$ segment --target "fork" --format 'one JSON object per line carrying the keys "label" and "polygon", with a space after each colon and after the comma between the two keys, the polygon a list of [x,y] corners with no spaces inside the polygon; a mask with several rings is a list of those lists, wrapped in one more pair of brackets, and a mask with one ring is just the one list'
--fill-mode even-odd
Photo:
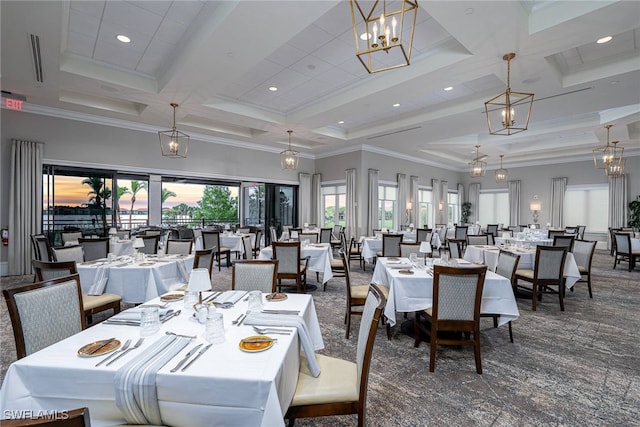
{"label": "fork", "polygon": [[260,328],[256,326],[253,326],[253,328],[257,333],[262,334],[272,334],[289,335],[293,332],[292,330],[280,329],[264,328]]}
{"label": "fork", "polygon": [[145,338],[140,338],[133,347],[129,347],[129,348],[123,351],[116,357],[106,364],[107,367],[119,359],[127,353],[132,350],[136,349],[141,346],[144,341]]}
{"label": "fork", "polygon": [[112,358],[115,355],[125,351],[128,349],[131,343],[131,339],[127,339],[119,351],[117,351],[111,354],[95,365],[97,367],[101,365]]}

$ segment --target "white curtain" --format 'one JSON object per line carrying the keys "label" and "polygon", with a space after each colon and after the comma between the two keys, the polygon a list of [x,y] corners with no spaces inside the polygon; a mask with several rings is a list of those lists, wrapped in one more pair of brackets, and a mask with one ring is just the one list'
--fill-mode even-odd
{"label": "white curtain", "polygon": [[356,169],[346,169],[346,202],[345,235],[349,240],[352,236],[357,238],[357,221],[356,208],[357,192]]}
{"label": "white curtain", "polygon": [[627,215],[628,211],[627,192],[627,180],[625,174],[618,176],[609,176],[609,227],[614,228],[627,227]]}
{"label": "white curtain", "polygon": [[520,184],[520,180],[515,180],[513,181],[508,181],[508,189],[509,211],[509,217],[510,225],[520,225],[520,205],[521,199]]}
{"label": "white curtain", "polygon": [[401,229],[400,224],[408,224],[409,220],[405,218],[406,212],[407,197],[406,176],[405,174],[397,173],[397,184],[398,188],[397,197],[397,203],[396,207],[398,220],[397,229]]}
{"label": "white curtain", "polygon": [[318,227],[323,227],[324,217],[322,210],[322,190],[321,186],[322,182],[322,174],[313,174],[312,178],[311,189],[311,223],[314,223],[318,225]]}
{"label": "white curtain", "polygon": [[306,173],[299,173],[299,187],[298,210],[299,212],[298,225],[301,226],[305,223],[311,223],[311,175]]}
{"label": "white curtain", "polygon": [[373,229],[378,227],[378,170],[374,169],[368,169],[368,202],[367,225],[367,231],[368,235],[373,235]]}
{"label": "white curtain", "polygon": [[563,212],[564,204],[564,200],[567,183],[567,177],[560,177],[558,178],[552,178],[551,201],[550,205],[551,209],[551,228],[563,228],[564,226]]}
{"label": "white curtain", "polygon": [[448,213],[449,209],[448,202],[448,181],[441,181],[441,185],[440,202],[443,206],[442,217],[442,223],[449,223],[448,219],[449,217]]}
{"label": "white curtain", "polygon": [[410,195],[409,200],[412,204],[411,218],[409,222],[414,224],[417,228],[419,220],[419,182],[418,184],[419,176],[410,176]]}
{"label": "white curtain", "polygon": [[462,205],[464,202],[464,185],[462,184],[457,184],[458,200],[458,218],[456,219],[460,224],[461,220]]}
{"label": "white curtain", "polygon": [[12,140],[11,165],[11,175],[9,197],[9,220],[8,275],[22,275],[31,273],[31,263],[32,257],[31,234],[41,234],[42,208],[42,170],[43,144],[37,142],[17,140]]}
{"label": "white curtain", "polygon": [[468,196],[468,200],[471,204],[471,211],[469,219],[469,222],[472,223],[479,221],[479,203],[480,187],[480,183],[470,183],[469,186]]}
{"label": "white curtain", "polygon": [[439,208],[440,200],[440,193],[439,195],[440,185],[439,180],[435,179],[432,179],[432,204],[433,216],[434,223],[432,226],[434,229],[436,225],[442,223],[440,216],[440,206]]}

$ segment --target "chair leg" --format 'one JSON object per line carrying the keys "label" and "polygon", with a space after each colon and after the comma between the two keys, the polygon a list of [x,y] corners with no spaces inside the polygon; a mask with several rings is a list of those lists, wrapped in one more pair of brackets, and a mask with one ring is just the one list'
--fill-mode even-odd
{"label": "chair leg", "polygon": [[479,330],[476,329],[473,334],[474,334],[474,353],[476,366],[476,370],[478,374],[482,374],[481,356],[480,349],[480,339]]}
{"label": "chair leg", "polygon": [[508,323],[509,334],[510,338],[510,342],[513,343],[514,343],[513,336],[512,327],[512,323],[510,320]]}
{"label": "chair leg", "polygon": [[346,325],[345,338],[348,339],[349,339],[350,327],[351,315],[351,311],[350,307],[347,308],[346,319]]}
{"label": "chair leg", "polygon": [[532,288],[532,310],[535,311],[536,311],[537,296],[537,287],[534,283],[533,285]]}
{"label": "chair leg", "polygon": [[430,339],[430,353],[429,370],[430,372],[434,372],[435,368],[435,356],[436,350],[437,332],[434,333],[433,329],[432,328],[432,333]]}
{"label": "chair leg", "polygon": [[387,319],[386,326],[386,330],[387,338],[390,342],[391,340],[391,328],[390,324]]}
{"label": "chair leg", "polygon": [[587,284],[590,298],[593,298],[592,295],[591,281],[590,276],[590,272],[587,277]]}
{"label": "chair leg", "polygon": [[231,265],[230,259],[231,261],[231,256],[230,256],[231,254],[229,250],[227,253],[226,260],[227,258],[227,267],[228,269]]}
{"label": "chair leg", "polygon": [[564,295],[564,291],[565,287],[564,281],[562,281],[559,286],[558,295],[559,293],[559,299],[561,311],[565,311],[563,299]]}

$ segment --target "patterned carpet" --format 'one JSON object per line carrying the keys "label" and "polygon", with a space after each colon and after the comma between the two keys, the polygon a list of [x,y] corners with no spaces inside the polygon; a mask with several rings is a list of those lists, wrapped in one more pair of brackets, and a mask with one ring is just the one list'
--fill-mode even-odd
{"label": "patterned carpet", "polygon": [[[384,327],[380,325],[374,349],[367,400],[367,424],[371,426],[515,426],[636,426],[640,424],[640,281],[640,269],[628,273],[625,264],[612,270],[613,260],[606,251],[597,251],[593,263],[593,299],[589,298],[585,284],[577,284],[575,292],[567,292],[565,313],[560,311],[557,297],[546,295],[535,313],[531,311],[531,300],[518,300],[521,317],[513,323],[515,344],[510,343],[506,326],[494,330],[491,319],[482,319],[482,349],[483,375],[476,375],[472,350],[439,346],[434,374],[428,371],[428,345],[423,343],[419,348],[413,348],[413,339],[401,333],[399,325],[404,319],[401,313],[391,341],[387,341]],[[355,361],[355,333],[349,341],[344,338],[343,320],[345,301],[344,278],[333,278],[323,293],[321,286],[313,295],[325,343],[324,354]],[[0,303],[0,369],[2,379],[10,363],[16,359],[11,326],[5,305]],[[356,416],[340,416],[320,419],[296,420],[296,426],[350,426],[356,423]],[[213,281],[215,289],[230,289],[230,268],[214,271]],[[364,273],[354,265],[352,282],[368,283],[372,273],[370,265]],[[32,280],[31,276],[2,278],[2,287]],[[352,327],[357,331],[360,319],[356,315]]]}

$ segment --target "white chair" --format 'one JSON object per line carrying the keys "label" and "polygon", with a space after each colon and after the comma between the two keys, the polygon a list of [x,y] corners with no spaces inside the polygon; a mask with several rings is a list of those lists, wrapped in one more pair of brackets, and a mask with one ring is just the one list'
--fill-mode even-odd
{"label": "white chair", "polygon": [[81,232],[62,232],[61,235],[62,243],[63,245],[78,244],[78,240],[83,237]]}
{"label": "white chair", "polygon": [[232,275],[232,290],[247,290],[245,291],[259,290],[264,293],[272,293],[276,291],[276,285],[278,265],[278,260],[238,260],[233,264]]}
{"label": "white chair", "polygon": [[94,260],[107,258],[109,251],[109,238],[99,238],[95,239],[91,238],[82,238],[78,239],[78,244],[82,247],[85,261],[90,261]]}
{"label": "white chair", "polygon": [[76,263],[80,263],[84,262],[84,256],[82,248],[79,244],[74,246],[69,246],[56,248],[52,248],[53,260],[57,262],[66,261],[75,261]]}
{"label": "white chair", "polygon": [[166,243],[166,254],[175,254],[188,255],[192,252],[193,240],[189,239],[168,239]]}

